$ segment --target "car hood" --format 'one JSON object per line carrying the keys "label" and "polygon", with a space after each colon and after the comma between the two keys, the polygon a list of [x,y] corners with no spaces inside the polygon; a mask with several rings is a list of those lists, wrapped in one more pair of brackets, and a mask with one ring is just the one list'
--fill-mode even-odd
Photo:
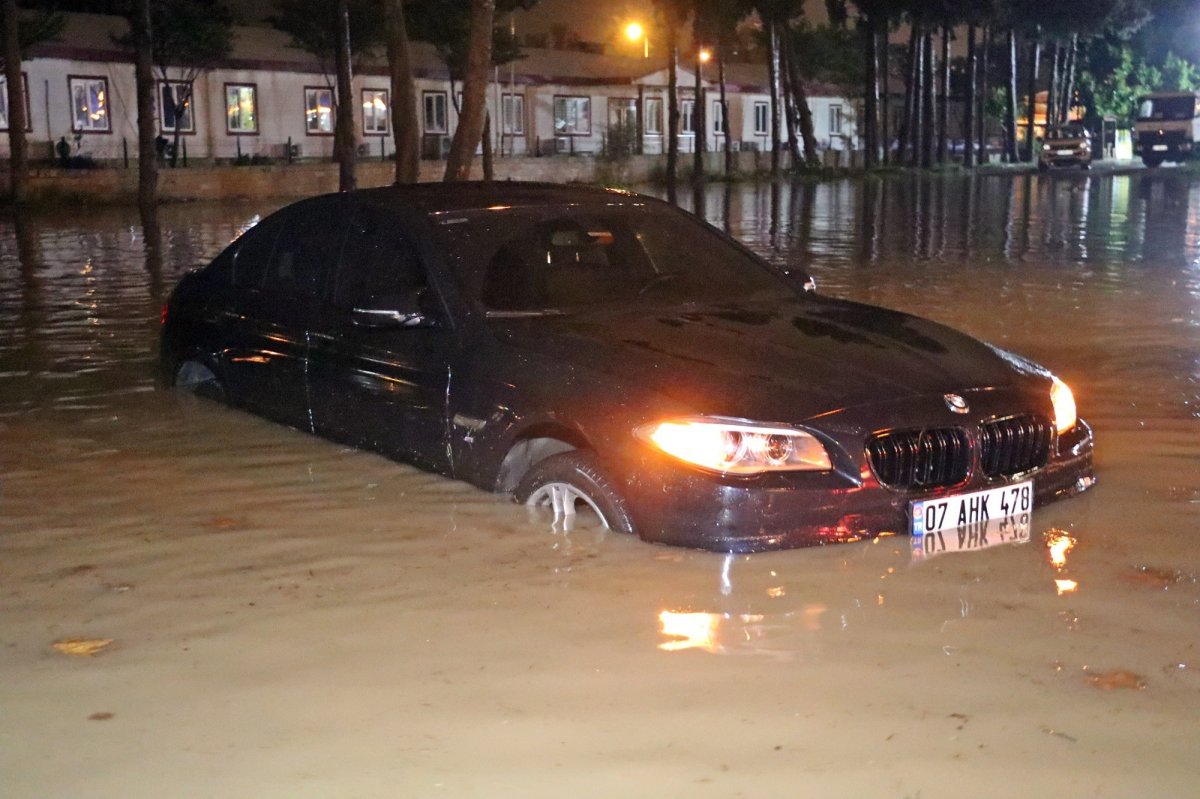
{"label": "car hood", "polygon": [[944,393],[1015,386],[1047,375],[1041,368],[942,325],[902,313],[856,303],[812,296],[768,302],[712,305],[667,310],[650,308],[596,311],[553,317],[489,320],[499,339],[511,346],[549,358],[575,375],[585,370],[611,377],[613,389],[633,391],[643,387],[680,402],[689,412],[726,415],[789,423],[854,406]]}

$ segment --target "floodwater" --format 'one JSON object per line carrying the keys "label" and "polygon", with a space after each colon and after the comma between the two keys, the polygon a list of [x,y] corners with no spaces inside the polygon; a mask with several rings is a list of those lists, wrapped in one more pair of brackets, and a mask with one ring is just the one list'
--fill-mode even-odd
{"label": "floodwater", "polygon": [[133,209],[78,212],[0,222],[0,795],[7,797],[831,797],[1196,796],[1200,760],[1200,183],[1176,171],[1130,176],[910,177],[786,186],[717,186],[684,200],[773,260],[807,264],[823,292],[922,313],[1044,362],[1070,383],[1097,435],[1099,485],[1086,495],[1036,511],[1029,541],[973,552],[914,558],[907,537],[744,557],[662,548],[585,526],[565,535],[502,498],[153,386],[157,312],[171,284],[271,207],[228,204],[164,208],[162,266],[148,268]]}

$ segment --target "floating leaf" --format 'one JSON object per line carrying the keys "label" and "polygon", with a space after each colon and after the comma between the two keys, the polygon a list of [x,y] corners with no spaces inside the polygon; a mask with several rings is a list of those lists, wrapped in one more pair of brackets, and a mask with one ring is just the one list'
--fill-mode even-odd
{"label": "floating leaf", "polygon": [[79,657],[86,657],[98,654],[113,643],[113,639],[64,639],[53,643],[53,648],[63,654]]}
{"label": "floating leaf", "polygon": [[1114,690],[1144,690],[1147,686],[1145,679],[1140,675],[1124,669],[1116,669],[1105,672],[1096,672],[1087,674],[1086,679],[1092,686],[1098,689],[1107,691]]}

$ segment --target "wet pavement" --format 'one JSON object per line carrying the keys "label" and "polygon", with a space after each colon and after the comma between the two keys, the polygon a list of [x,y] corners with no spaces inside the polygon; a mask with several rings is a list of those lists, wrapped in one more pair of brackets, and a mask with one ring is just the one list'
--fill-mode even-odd
{"label": "wet pavement", "polygon": [[501,498],[152,385],[158,310],[170,285],[271,207],[228,204],[173,206],[163,210],[164,261],[148,267],[133,209],[46,215],[0,223],[0,787],[2,797],[793,796],[845,797],[1191,796],[1200,775],[1200,541],[1200,184],[1181,172],[1131,175],[908,177],[785,186],[716,186],[683,200],[772,260],[807,264],[823,292],[923,314],[1042,361],[1069,382],[1096,433],[1099,486],[1084,496],[1036,511],[1028,539],[965,554],[913,553],[907,537],[745,557],[660,548],[587,526],[564,535]]}

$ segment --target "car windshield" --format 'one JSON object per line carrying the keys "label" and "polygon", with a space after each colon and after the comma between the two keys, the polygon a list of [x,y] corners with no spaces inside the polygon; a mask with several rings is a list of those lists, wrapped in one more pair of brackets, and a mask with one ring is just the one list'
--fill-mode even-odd
{"label": "car windshield", "polygon": [[1077,126],[1068,126],[1060,128],[1053,129],[1048,133],[1047,140],[1055,140],[1076,139],[1085,138],[1088,134],[1084,128]]}
{"label": "car windshield", "polygon": [[794,296],[793,286],[749,252],[685,214],[667,208],[612,206],[499,207],[490,210],[433,214],[434,226],[451,263],[471,295],[493,316],[565,313],[596,307],[645,302],[677,304]]}
{"label": "car windshield", "polygon": [[1191,119],[1197,116],[1197,107],[1200,103],[1197,99],[1191,96],[1144,98],[1141,102],[1139,107],[1138,118],[1144,120],[1184,120]]}

